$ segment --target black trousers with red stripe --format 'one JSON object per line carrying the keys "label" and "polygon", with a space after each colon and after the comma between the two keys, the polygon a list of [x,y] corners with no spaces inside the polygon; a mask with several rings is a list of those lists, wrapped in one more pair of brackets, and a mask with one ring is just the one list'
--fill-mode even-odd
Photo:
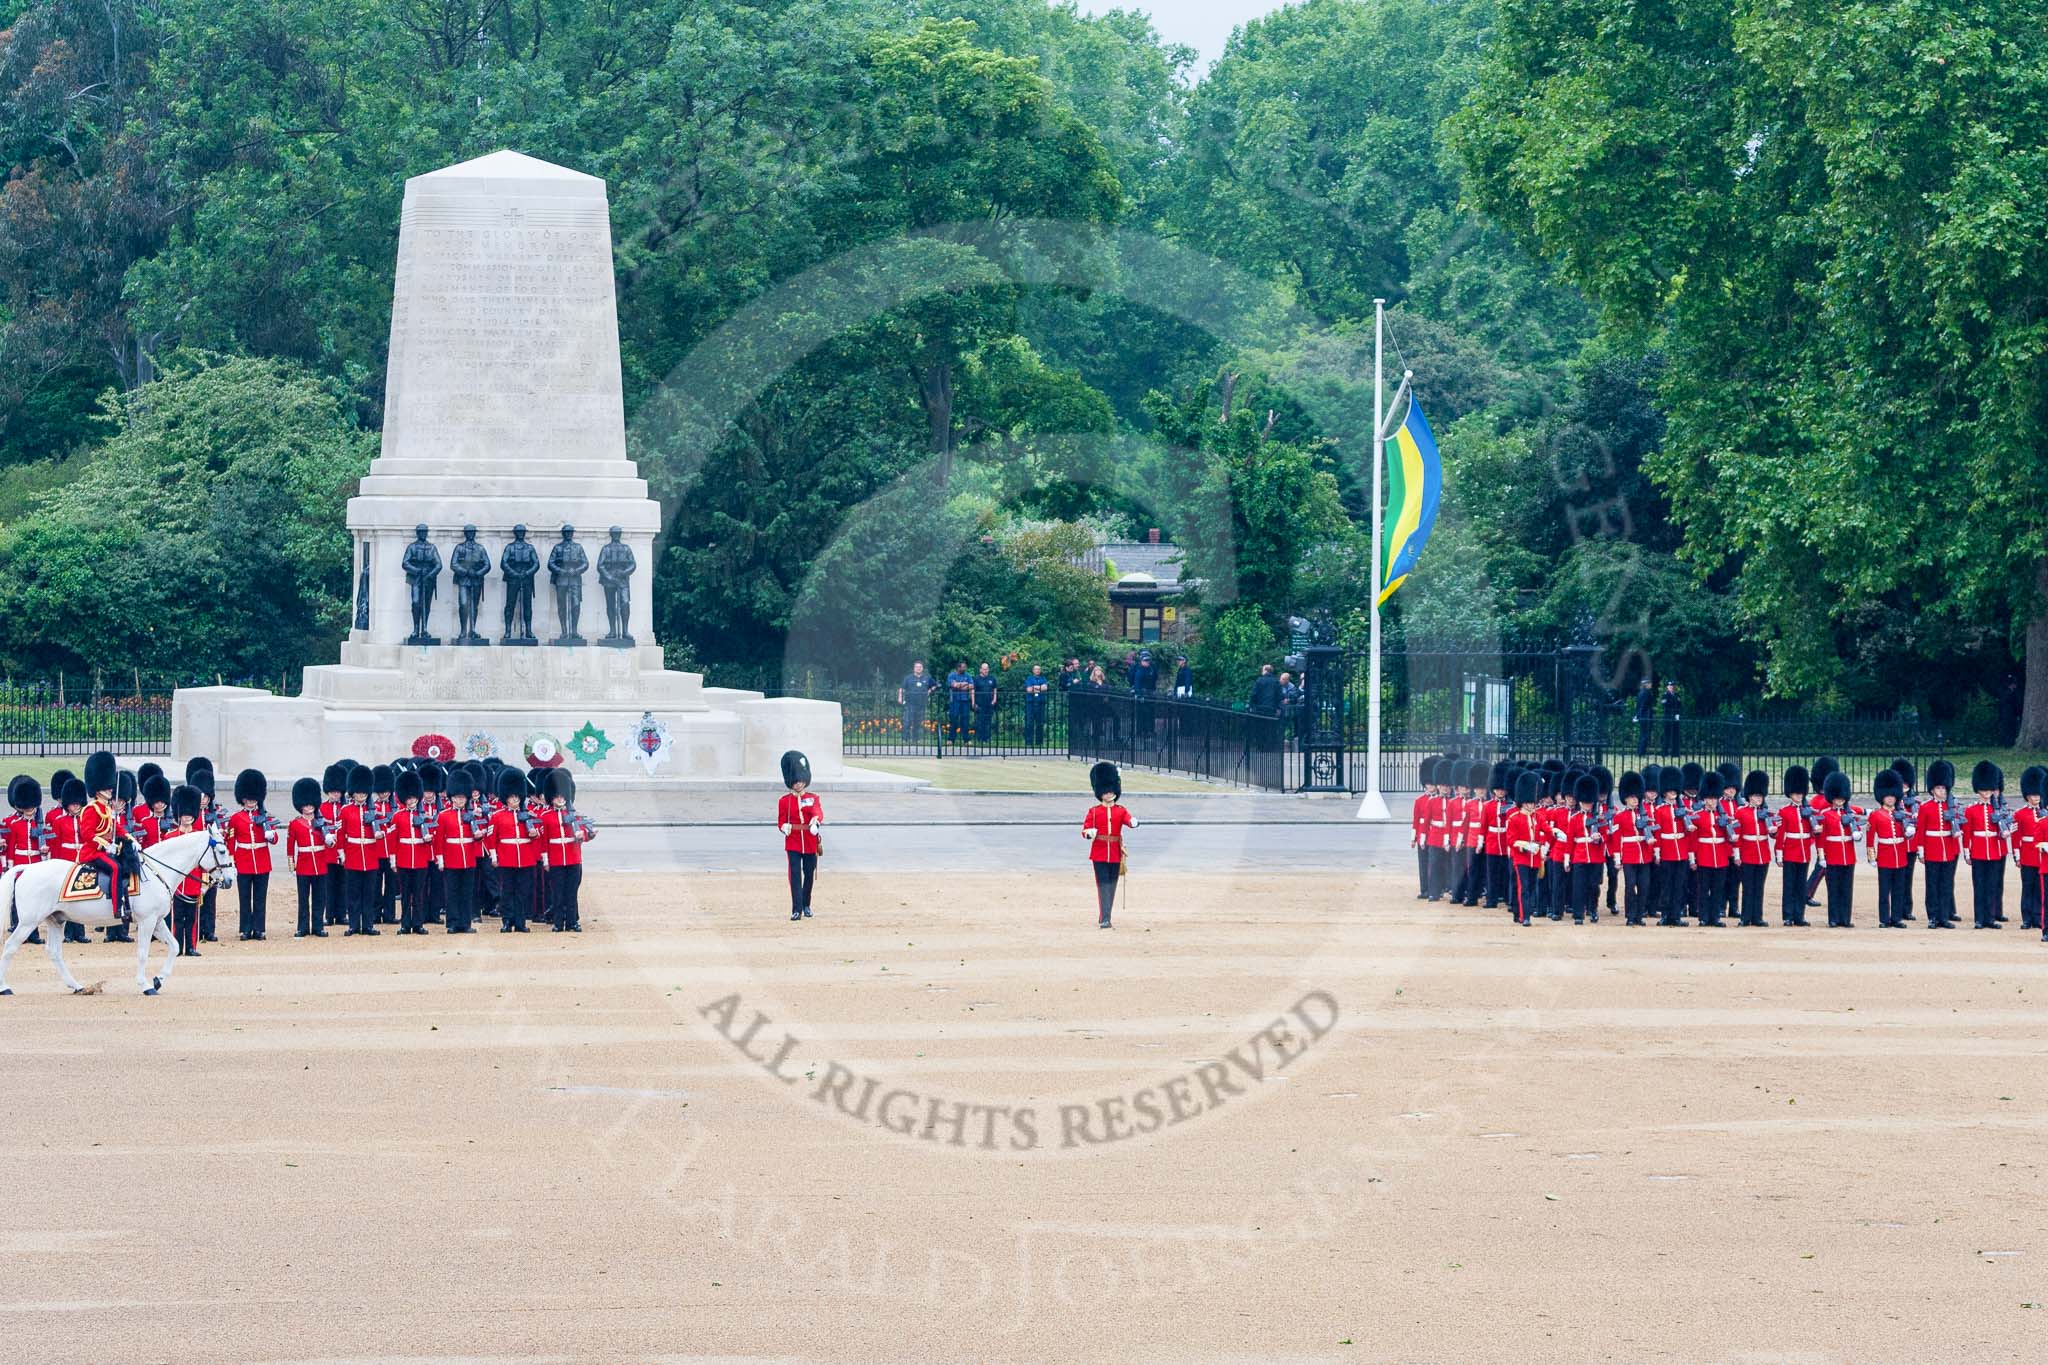
{"label": "black trousers with red stripe", "polygon": [[1513,884],[1513,903],[1516,921],[1526,925],[1538,912],[1538,885],[1537,868],[1517,864],[1512,866]]}

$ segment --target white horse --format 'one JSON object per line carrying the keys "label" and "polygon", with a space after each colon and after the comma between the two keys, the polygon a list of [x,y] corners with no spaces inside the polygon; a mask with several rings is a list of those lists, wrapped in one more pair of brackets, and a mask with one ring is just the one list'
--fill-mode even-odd
{"label": "white horse", "polygon": [[[137,984],[144,995],[156,996],[169,976],[180,951],[171,927],[172,893],[196,867],[205,871],[221,888],[233,885],[232,856],[213,832],[204,829],[170,837],[140,852],[140,887],[129,900],[137,958]],[[0,951],[0,997],[13,994],[6,984],[7,969],[19,947],[40,927],[49,954],[64,985],[75,994],[88,992],[73,976],[62,955],[62,926],[66,921],[89,927],[109,926],[117,922],[109,899],[59,902],[59,891],[73,864],[55,859],[0,873],[0,923],[12,908],[20,921]],[[149,973],[151,941],[161,939],[169,952],[159,975]]]}

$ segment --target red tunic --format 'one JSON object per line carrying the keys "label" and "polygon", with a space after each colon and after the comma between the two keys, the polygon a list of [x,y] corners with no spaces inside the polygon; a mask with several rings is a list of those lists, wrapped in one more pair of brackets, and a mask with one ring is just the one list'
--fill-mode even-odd
{"label": "red tunic", "polygon": [[1806,808],[1797,803],[1789,803],[1779,812],[1775,832],[1776,853],[1781,862],[1802,865],[1810,863],[1813,853],[1814,835]]}
{"label": "red tunic", "polygon": [[1448,849],[1450,845],[1450,825],[1449,812],[1450,798],[1443,796],[1428,797],[1428,813],[1426,839],[1428,846],[1435,849]]}
{"label": "red tunic", "polygon": [[1960,853],[1960,838],[1950,823],[1949,817],[1952,807],[1949,801],[1928,800],[1920,803],[1915,820],[1915,850],[1924,862],[1947,863],[1956,861]]}
{"label": "red tunic", "polygon": [[37,823],[36,817],[10,814],[0,824],[0,830],[4,830],[4,844],[0,844],[0,859],[4,859],[4,866],[27,866],[41,861],[44,855],[38,846],[33,832]]}
{"label": "red tunic", "polygon": [[481,853],[481,840],[470,833],[464,821],[464,812],[451,807],[438,813],[433,834],[433,854],[447,870],[463,870],[475,867]]}
{"label": "red tunic", "polygon": [[370,808],[366,805],[351,803],[342,808],[339,823],[338,846],[340,850],[342,867],[346,870],[364,872],[377,870],[382,853],[383,837],[372,832]]}
{"label": "red tunic", "polygon": [[1661,803],[1652,810],[1651,815],[1654,830],[1657,861],[1661,863],[1685,863],[1688,850],[1685,823],[1677,807],[1669,803]]}
{"label": "red tunic", "polygon": [[90,859],[110,850],[118,831],[118,823],[109,807],[99,802],[92,802],[83,807],[76,818],[74,840],[78,849],[73,860]]}
{"label": "red tunic", "polygon": [[238,809],[228,820],[228,841],[237,875],[259,875],[271,872],[271,847],[276,841],[276,834],[262,828],[254,812]]}
{"label": "red tunic", "polygon": [[2006,837],[2000,829],[1991,803],[1980,801],[1967,806],[1963,811],[1964,821],[1963,843],[1966,857],[1972,862],[2002,861],[2007,855],[2008,847]]}
{"label": "red tunic", "polygon": [[1865,843],[1879,869],[1897,869],[1907,867],[1912,841],[1912,828],[1902,812],[1880,807],[1870,813],[1866,828]]}
{"label": "red tunic", "polygon": [[1538,814],[1543,818],[1548,843],[1547,854],[1548,861],[1562,865],[1567,862],[1571,845],[1568,824],[1569,813],[1562,807],[1554,806],[1549,808],[1539,808]]}
{"label": "red tunic", "polygon": [[489,850],[499,868],[529,868],[537,865],[542,850],[539,837],[527,833],[517,812],[502,808],[490,817],[490,830],[487,842]]}
{"label": "red tunic", "polygon": [[1463,846],[1474,851],[1483,851],[1489,821],[1488,810],[1491,802],[1476,796],[1467,800],[1465,804],[1465,822],[1463,832]]}
{"label": "red tunic", "polygon": [[51,814],[47,822],[50,828],[49,857],[53,860],[76,863],[79,858],[78,816],[68,811],[60,811]]}
{"label": "red tunic", "polygon": [[2015,832],[2014,843],[2020,867],[2038,869],[2042,864],[2042,840],[2048,837],[2048,812],[2036,805],[2023,805],[2014,811]]}
{"label": "red tunic", "polygon": [[395,867],[401,870],[418,870],[428,866],[433,855],[433,829],[428,817],[414,808],[402,808],[394,813],[388,840]]}
{"label": "red tunic", "polygon": [[1855,840],[1851,816],[1862,812],[1853,806],[1838,810],[1830,804],[1816,822],[1816,826],[1824,863],[1828,866],[1854,866],[1856,859]]}
{"label": "red tunic", "polygon": [[1106,804],[1099,802],[1084,815],[1083,831],[1103,836],[1089,840],[1089,860],[1093,862],[1124,862],[1125,845],[1122,830],[1136,825],[1127,808],[1119,804]]}
{"label": "red tunic", "polygon": [[1735,849],[1738,863],[1743,866],[1769,866],[1772,860],[1772,845],[1768,814],[1762,807],[1754,807],[1745,803],[1734,813],[1735,833]]}
{"label": "red tunic", "polygon": [[[318,808],[318,813],[325,822],[330,830],[337,830],[345,802],[323,801]],[[325,863],[330,868],[340,865],[342,861],[342,846],[338,840],[328,848],[324,856]]]}
{"label": "red tunic", "polygon": [[1595,813],[1590,811],[1573,811],[1566,816],[1566,830],[1569,843],[1568,860],[1574,866],[1605,861],[1605,836],[1595,831]]}
{"label": "red tunic", "polygon": [[329,869],[329,851],[314,830],[310,818],[301,815],[291,822],[287,831],[287,856],[295,873],[302,876],[316,877],[325,875]]}
{"label": "red tunic", "polygon": [[152,810],[130,811],[127,820],[127,828],[140,849],[152,847],[162,839],[161,820]]}
{"label": "red tunic", "polygon": [[820,837],[808,829],[810,821],[822,820],[822,807],[816,794],[807,790],[801,794],[787,792],[778,799],[776,822],[779,828],[789,826],[791,832],[785,835],[785,851],[813,854],[820,852]]}
{"label": "red tunic", "polygon": [[1507,818],[1515,809],[1505,800],[1495,799],[1486,803],[1483,809],[1485,816],[1485,836],[1482,851],[1491,856],[1500,856],[1506,851],[1505,836]]}
{"label": "red tunic", "polygon": [[1689,821],[1688,849],[1697,867],[1713,869],[1730,866],[1733,855],[1732,843],[1725,834],[1720,823],[1721,813],[1717,806],[1708,806],[1696,812]]}
{"label": "red tunic", "polygon": [[[1524,811],[1516,808],[1508,817],[1504,833],[1504,839],[1514,866],[1524,868],[1536,868],[1543,859],[1542,849],[1548,843],[1548,832],[1543,826],[1539,811]],[[1538,845],[1533,850],[1526,845]]]}
{"label": "red tunic", "polygon": [[1606,842],[1608,855],[1616,858],[1623,866],[1641,866],[1655,861],[1654,838],[1652,824],[1641,809],[1625,806],[1616,812],[1610,825]]}
{"label": "red tunic", "polygon": [[578,832],[576,824],[565,811],[549,808],[542,817],[543,837],[550,867],[580,866],[582,859],[581,849],[586,838]]}
{"label": "red tunic", "polygon": [[1427,840],[1428,812],[1431,797],[1425,793],[1416,797],[1411,814],[1411,847],[1425,847]]}

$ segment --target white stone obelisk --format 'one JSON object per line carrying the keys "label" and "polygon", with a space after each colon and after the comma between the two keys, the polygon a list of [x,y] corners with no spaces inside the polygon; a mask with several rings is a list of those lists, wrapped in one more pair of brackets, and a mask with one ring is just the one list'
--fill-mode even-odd
{"label": "white stone obelisk", "polygon": [[[661,512],[627,455],[608,203],[602,179],[503,150],[408,180],[402,209],[381,451],[346,509],[354,548],[352,625],[338,664],[307,668],[299,699],[233,688],[183,689],[175,701],[173,747],[181,757],[204,752],[224,771],[250,765],[279,776],[312,772],[341,755],[369,762],[402,755],[424,734],[479,744],[517,764],[527,744],[543,736],[565,745],[583,726],[597,727],[613,746],[599,763],[572,771],[602,778],[773,781],[782,749],[803,748],[821,779],[841,776],[843,746],[838,705],[703,688],[700,675],[666,670],[652,624],[652,585]],[[502,561],[517,526],[524,526],[542,565],[532,587],[532,645],[507,635]],[[605,643],[607,612],[596,564],[614,526],[634,555],[627,645]],[[577,643],[567,643],[545,565],[568,525],[587,556]],[[473,643],[461,643],[452,556],[467,526],[490,557]],[[403,554],[423,524],[443,563],[423,643],[415,641]],[[652,719],[662,727],[671,757],[651,771],[635,757],[635,737]]]}

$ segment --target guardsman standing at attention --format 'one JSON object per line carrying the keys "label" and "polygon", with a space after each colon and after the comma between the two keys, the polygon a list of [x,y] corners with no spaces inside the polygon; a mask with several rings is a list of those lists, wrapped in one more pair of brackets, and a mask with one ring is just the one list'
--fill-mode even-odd
{"label": "guardsman standing at attention", "polygon": [[[1899,811],[1911,836],[1916,827],[1916,810],[1918,799],[1916,787],[1917,776],[1914,764],[1903,758],[1897,758],[1889,765],[1901,781],[1901,796]],[[1914,873],[1917,863],[1917,837],[1909,837],[1907,848],[1906,875],[1903,891],[1901,919],[1908,922],[1914,919]]]}
{"label": "guardsman standing at attention", "polygon": [[1865,813],[1850,805],[1852,790],[1848,775],[1837,768],[1829,772],[1823,784],[1822,796],[1826,804],[1816,824],[1827,894],[1828,927],[1853,928],[1853,903],[1854,875],[1857,863],[1856,842],[1858,818]]}
{"label": "guardsman standing at attention", "polygon": [[338,829],[343,896],[348,926],[343,936],[376,936],[380,931],[375,927],[376,904],[383,839],[371,801],[372,771],[360,764],[349,770],[345,779],[347,800],[341,808]]}
{"label": "guardsman standing at attention", "polygon": [[1484,908],[1497,908],[1511,897],[1512,871],[1505,844],[1506,821],[1513,808],[1509,798],[1514,774],[1506,762],[1493,764],[1490,775],[1490,798],[1484,807],[1485,835],[1482,847],[1485,858]]}
{"label": "guardsman standing at attention", "polygon": [[1098,928],[1112,928],[1112,911],[1120,880],[1127,872],[1125,831],[1137,827],[1137,822],[1121,804],[1121,772],[1114,763],[1100,761],[1091,768],[1090,783],[1096,802],[1084,818],[1081,832],[1089,844],[1089,858],[1097,891],[1098,907]]}
{"label": "guardsman standing at attention", "polygon": [[424,796],[424,784],[420,773],[409,769],[396,775],[394,784],[397,807],[393,813],[390,843],[402,914],[399,935],[424,935],[428,900],[426,883],[428,866],[431,860],[433,836],[428,818],[421,809]]}
{"label": "guardsman standing at attention", "polygon": [[398,920],[397,910],[398,880],[395,864],[395,849],[392,817],[396,809],[395,790],[396,773],[389,764],[372,765],[372,807],[377,813],[384,836],[379,852],[379,874],[375,896],[376,911],[375,919],[378,924],[396,924]]}
{"label": "guardsman standing at attention", "polygon": [[160,770],[139,777],[138,786],[138,799],[129,812],[128,826],[139,848],[148,849],[161,840],[170,794],[169,783]]}
{"label": "guardsman standing at attention", "polygon": [[1972,870],[1974,929],[1996,929],[2002,916],[2004,869],[2008,848],[2003,812],[1993,799],[2002,795],[2004,784],[2002,771],[1995,763],[1980,761],[1973,770],[1972,785],[1978,799],[1964,810],[1963,846]]}
{"label": "guardsman standing at attention", "polygon": [[237,774],[233,790],[238,808],[228,821],[227,839],[235,867],[239,917],[239,937],[241,941],[264,940],[267,929],[267,890],[272,867],[271,847],[278,841],[274,821],[260,808],[267,795],[267,783],[261,771],[246,768]]}
{"label": "guardsman standing at attention", "polygon": [[345,890],[339,829],[348,769],[345,763],[327,765],[321,781],[322,800],[317,812],[332,837],[323,860],[328,870],[322,888],[326,899],[322,911],[325,924],[331,926],[344,923],[346,919]]}
{"label": "guardsman standing at attention", "polygon": [[791,749],[782,756],[781,769],[787,792],[777,801],[777,829],[784,837],[791,898],[791,920],[811,918],[811,903],[819,854],[821,850],[822,806],[816,794],[809,791],[811,769],[806,754]]}
{"label": "guardsman standing at attention", "polygon": [[580,932],[580,885],[582,877],[582,846],[595,835],[590,823],[574,813],[575,784],[572,775],[564,767],[549,770],[544,783],[548,805],[543,815],[542,830],[547,855],[548,905],[554,932]]}
{"label": "guardsman standing at attention", "polygon": [[[173,932],[183,956],[198,957],[200,903],[212,874],[196,863],[194,867],[173,892],[172,901]],[[186,784],[174,789],[169,807],[173,822],[165,838],[202,831],[203,799],[196,787]]]}
{"label": "guardsman standing at attention", "polygon": [[499,885],[501,933],[528,933],[527,916],[534,899],[532,880],[540,855],[538,832],[529,829],[523,804],[526,782],[524,775],[508,766],[499,773],[500,808],[492,815],[487,847],[496,865]]}
{"label": "guardsman standing at attention", "polygon": [[1740,803],[1733,817],[1740,913],[1739,923],[1746,926],[1762,926],[1765,922],[1763,907],[1765,883],[1773,855],[1771,831],[1765,805],[1768,795],[1768,775],[1760,770],[1753,770],[1743,778]]}
{"label": "guardsman standing at attention", "polygon": [[1428,812],[1436,761],[1435,757],[1425,757],[1420,761],[1418,776],[1419,791],[1411,810],[1411,847],[1416,851],[1418,878],[1418,900],[1428,900],[1430,891],[1429,857],[1427,845]]}
{"label": "guardsman standing at attention", "polygon": [[1955,772],[1950,761],[1941,758],[1929,764],[1927,796],[1919,805],[1915,821],[1916,850],[1924,872],[1928,928],[1951,928],[1957,917],[1954,884],[1961,847],[1961,814],[1951,798]]}
{"label": "guardsman standing at attention", "polygon": [[1568,900],[1574,923],[1598,922],[1600,882],[1605,865],[1605,836],[1597,810],[1599,795],[1597,778],[1590,772],[1575,777],[1572,792],[1572,808],[1566,813],[1564,829],[1567,838],[1570,891]]}
{"label": "guardsman standing at attention", "polygon": [[1527,926],[1537,912],[1538,886],[1547,853],[1548,834],[1539,817],[1537,804],[1543,791],[1543,776],[1534,769],[1521,772],[1514,779],[1513,797],[1515,808],[1508,818],[1504,837],[1514,875],[1513,906],[1516,923]]}
{"label": "guardsman standing at attention", "polygon": [[477,867],[481,841],[473,831],[474,813],[468,808],[475,784],[467,768],[459,766],[449,769],[446,776],[446,801],[435,818],[433,854],[441,873],[448,934],[475,933]]}
{"label": "guardsman standing at attention", "polygon": [[[53,774],[51,796],[56,807],[48,817],[47,824],[50,832],[47,853],[52,860],[74,866],[79,860],[81,846],[78,837],[78,817],[87,802],[88,795],[83,780],[65,770]],[[64,927],[64,941],[82,943],[88,941],[83,927],[67,921]]]}
{"label": "guardsman standing at attention", "polygon": [[2023,803],[2013,814],[2015,855],[2020,870],[2022,928],[2043,930],[2041,883],[2044,840],[2048,840],[2048,810],[2043,810],[2044,784],[2048,784],[2048,768],[2032,765],[2023,770],[2020,781]]}
{"label": "guardsman standing at attention", "polygon": [[1718,771],[1704,771],[1700,778],[1700,806],[1690,819],[1689,849],[1694,865],[1695,907],[1699,923],[1704,926],[1721,926],[1727,898],[1727,882],[1733,851],[1726,827],[1727,817],[1719,806],[1722,789],[1722,777]]}
{"label": "guardsman standing at attention", "polygon": [[1654,837],[1648,830],[1648,822],[1642,804],[1645,786],[1643,775],[1631,769],[1621,773],[1616,790],[1621,805],[1613,817],[1607,836],[1608,854],[1619,864],[1623,883],[1622,901],[1626,925],[1641,925],[1644,921],[1646,875],[1654,868]]}
{"label": "guardsman standing at attention", "polygon": [[1888,767],[1876,773],[1873,791],[1877,803],[1866,825],[1866,846],[1877,871],[1879,927],[1904,927],[1903,889],[1910,877],[1907,855],[1912,841],[1911,829],[1901,808],[1904,786],[1899,774]]}
{"label": "guardsman standing at attention", "polygon": [[287,857],[294,871],[297,894],[298,916],[295,937],[326,937],[324,880],[327,876],[328,827],[319,814],[321,794],[319,782],[305,776],[294,783],[291,800],[296,813],[287,830]]}
{"label": "guardsman standing at attention", "polygon": [[1661,927],[1683,927],[1686,898],[1685,884],[1689,881],[1688,832],[1677,802],[1681,777],[1678,766],[1666,765],[1659,769],[1658,801],[1651,813],[1657,858],[1657,908]]}
{"label": "guardsman standing at attention", "polygon": [[[44,843],[50,834],[41,817],[42,788],[35,778],[18,774],[9,784],[8,799],[11,812],[0,826],[0,867],[28,867],[40,862],[45,856]],[[11,909],[7,929],[10,934],[19,926],[18,910]],[[26,941],[41,944],[38,931]]]}
{"label": "guardsman standing at attention", "polygon": [[1788,804],[1779,811],[1775,829],[1775,853],[1782,870],[1781,924],[1786,927],[1806,927],[1808,869],[1815,853],[1815,838],[1807,805],[1809,781],[1807,769],[1801,765],[1792,765],[1786,769],[1783,780],[1783,792]]}

